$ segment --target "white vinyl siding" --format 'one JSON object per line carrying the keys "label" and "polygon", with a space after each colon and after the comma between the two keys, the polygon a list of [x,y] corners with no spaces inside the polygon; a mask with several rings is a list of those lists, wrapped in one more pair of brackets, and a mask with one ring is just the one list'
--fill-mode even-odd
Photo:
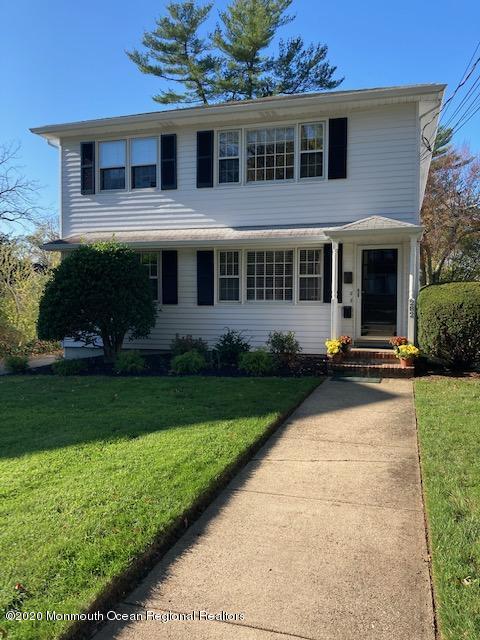
{"label": "white vinyl siding", "polygon": [[167,228],[294,225],[313,224],[337,225],[373,215],[381,215],[408,222],[418,223],[418,125],[415,104],[403,104],[345,113],[331,113],[331,117],[348,116],[348,178],[344,180],[317,179],[266,181],[261,183],[233,184],[226,188],[196,189],[196,128],[178,129],[178,189],[168,191],[136,189],[128,193],[112,191],[86,196],[80,194],[80,142],[90,137],[62,140],[62,219],[64,236],[98,230],[109,231],[143,230]]}
{"label": "white vinyl siding", "polygon": [[[168,350],[176,334],[185,335],[189,334],[206,339],[211,347],[225,331],[226,327],[243,331],[251,343],[252,348],[264,346],[271,331],[276,330],[284,331],[293,330],[305,354],[316,354],[325,353],[325,340],[330,337],[331,305],[320,302],[290,304],[266,302],[244,303],[218,303],[212,306],[197,306],[196,248],[183,248],[178,250],[178,305],[160,305],[156,324],[148,338],[131,341],[126,340],[124,345],[125,349],[155,349]],[[353,305],[354,314],[356,290],[360,283],[360,275],[355,272],[355,246],[346,242],[343,247],[343,271],[353,271],[353,284],[343,284],[343,302],[339,309],[340,317],[339,334],[353,336],[355,318],[343,319],[341,311],[341,306]],[[403,281],[407,280],[406,265],[408,265],[409,243],[404,243],[401,253],[402,275]],[[407,290],[404,286],[399,291],[403,311],[408,307]],[[399,335],[406,334],[406,316],[402,310],[399,324]],[[67,339],[65,346],[83,346]]]}
{"label": "white vinyl siding", "polygon": [[270,331],[277,330],[284,331],[293,330],[305,353],[321,353],[325,351],[324,341],[329,337],[330,325],[330,305],[321,303],[315,304],[296,304],[259,302],[251,303],[218,303],[212,306],[197,306],[196,249],[183,248],[178,250],[178,305],[159,305],[160,310],[156,325],[149,338],[144,340],[126,341],[125,348],[168,349],[176,334],[185,335],[189,334],[206,339],[211,347],[225,331],[226,327],[243,331],[253,347],[265,346]]}

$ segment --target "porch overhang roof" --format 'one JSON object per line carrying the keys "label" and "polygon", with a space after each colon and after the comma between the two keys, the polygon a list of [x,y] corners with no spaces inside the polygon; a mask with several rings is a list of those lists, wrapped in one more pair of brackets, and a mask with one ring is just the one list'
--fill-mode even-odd
{"label": "porch overhang roof", "polygon": [[116,240],[115,241],[126,244],[132,248],[145,249],[161,248],[166,246],[185,247],[192,246],[241,245],[261,242],[266,245],[296,245],[301,244],[324,243],[328,241],[327,228],[319,226],[305,226],[301,227],[278,227],[274,228],[256,227],[216,228],[197,228],[126,231],[119,232],[105,231],[87,232],[83,234],[74,235],[44,244],[43,249],[51,251],[67,251],[75,249],[84,244]]}
{"label": "porch overhang roof", "polygon": [[423,230],[421,226],[411,224],[380,216],[373,216],[340,226],[321,226],[317,225],[265,227],[224,227],[142,230],[114,232],[110,231],[94,231],[70,236],[44,244],[43,248],[48,251],[70,251],[83,245],[114,240],[137,249],[158,249],[166,246],[185,247],[204,247],[235,245],[249,245],[254,244],[291,246],[308,245],[344,239],[350,241],[386,237],[390,240],[399,236],[420,236]]}
{"label": "porch overhang roof", "polygon": [[369,217],[337,227],[328,230],[328,237],[334,240],[352,240],[357,239],[362,240],[370,238],[375,239],[382,237],[388,237],[391,241],[392,237],[404,237],[421,236],[423,232],[422,226],[405,222],[382,216],[369,216]]}

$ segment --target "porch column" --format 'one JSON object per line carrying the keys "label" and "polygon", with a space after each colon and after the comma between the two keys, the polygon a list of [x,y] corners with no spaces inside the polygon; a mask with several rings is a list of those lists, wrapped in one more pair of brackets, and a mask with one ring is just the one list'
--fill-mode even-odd
{"label": "porch column", "polygon": [[418,240],[417,236],[412,236],[410,239],[409,274],[408,299],[408,311],[407,334],[408,341],[413,343],[415,339],[416,309],[416,300],[418,281],[417,265],[418,263]]}
{"label": "porch column", "polygon": [[331,278],[332,276],[331,291],[331,338],[337,338],[339,334],[338,300],[338,242],[332,240],[332,271]]}

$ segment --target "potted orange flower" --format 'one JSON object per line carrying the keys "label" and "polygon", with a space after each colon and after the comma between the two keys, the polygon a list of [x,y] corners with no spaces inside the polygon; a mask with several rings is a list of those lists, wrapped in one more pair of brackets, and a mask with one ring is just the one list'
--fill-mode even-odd
{"label": "potted orange flower", "polygon": [[352,338],[347,335],[343,335],[345,336],[340,336],[339,340],[341,344],[341,350],[343,354],[347,354],[350,349],[352,344]]}
{"label": "potted orange flower", "polygon": [[408,344],[408,340],[406,337],[402,336],[393,336],[389,341],[389,342],[392,346],[396,356],[397,354],[398,348],[403,345],[407,345]]}

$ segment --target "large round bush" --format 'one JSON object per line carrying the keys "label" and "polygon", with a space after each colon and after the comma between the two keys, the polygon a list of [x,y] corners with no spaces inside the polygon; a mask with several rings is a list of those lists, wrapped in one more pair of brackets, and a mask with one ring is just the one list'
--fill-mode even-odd
{"label": "large round bush", "polygon": [[47,284],[40,305],[37,327],[39,338],[47,340],[60,340],[67,336],[87,344],[96,344],[100,336],[106,359],[111,360],[120,352],[126,335],[134,339],[146,337],[155,324],[156,310],[147,274],[138,257],[131,249],[114,242],[82,246],[63,259],[59,266],[54,270],[52,279]]}
{"label": "large round bush", "polygon": [[432,285],[421,290],[418,300],[418,338],[419,346],[426,355],[440,359],[449,365],[457,368],[464,367],[470,367],[480,359],[480,282],[461,282],[436,285]]}

